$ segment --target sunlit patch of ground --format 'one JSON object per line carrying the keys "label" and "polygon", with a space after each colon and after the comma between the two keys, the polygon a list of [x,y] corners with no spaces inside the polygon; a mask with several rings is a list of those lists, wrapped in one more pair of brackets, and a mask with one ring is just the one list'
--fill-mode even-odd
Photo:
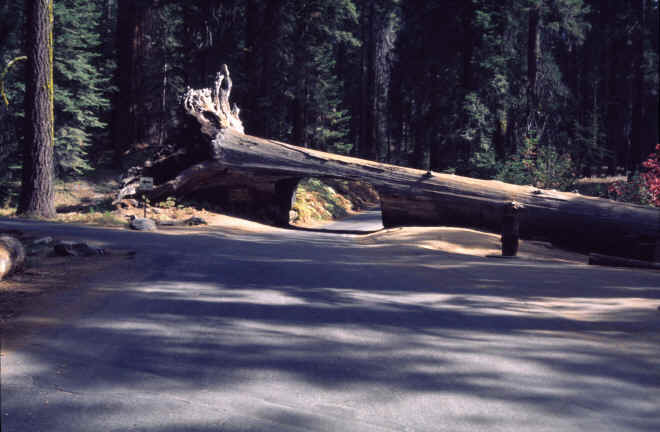
{"label": "sunlit patch of ground", "polygon": [[[446,227],[404,227],[384,230],[364,237],[359,241],[366,245],[385,245],[398,244],[435,250],[450,253],[483,257],[501,255],[501,247],[500,236],[496,234],[464,228]],[[521,240],[518,255],[522,259],[561,261],[569,263],[587,263],[587,257],[581,254],[570,252],[555,248],[551,244],[543,242]]]}

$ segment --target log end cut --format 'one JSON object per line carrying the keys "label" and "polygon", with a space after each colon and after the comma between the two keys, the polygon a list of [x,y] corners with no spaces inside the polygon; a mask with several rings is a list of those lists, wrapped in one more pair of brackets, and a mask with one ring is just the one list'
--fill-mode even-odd
{"label": "log end cut", "polygon": [[25,250],[21,242],[16,238],[9,236],[0,236],[0,280],[12,273],[19,271],[23,267],[25,259]]}

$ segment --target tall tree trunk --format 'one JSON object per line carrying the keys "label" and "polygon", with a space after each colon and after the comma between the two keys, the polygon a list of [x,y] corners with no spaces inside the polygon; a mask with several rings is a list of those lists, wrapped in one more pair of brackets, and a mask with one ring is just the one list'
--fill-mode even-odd
{"label": "tall tree trunk", "polygon": [[135,141],[136,133],[134,120],[135,101],[133,81],[136,70],[135,64],[136,20],[137,7],[134,1],[128,0],[118,0],[117,33],[118,63],[118,76],[119,92],[116,98],[115,111],[113,118],[113,140],[115,152],[115,160],[117,165],[122,166],[124,153],[129,145]]}
{"label": "tall tree trunk", "polygon": [[393,53],[397,36],[394,16],[388,8],[380,12],[379,27],[376,31],[377,37],[375,56],[374,79],[375,87],[374,116],[375,156],[377,160],[381,160],[390,153],[391,137],[388,118],[389,106],[390,99],[389,96],[391,82],[393,63]]}
{"label": "tall tree trunk", "polygon": [[150,80],[149,71],[150,63],[154,61],[155,34],[157,26],[156,17],[159,0],[152,0],[137,2],[130,0],[118,0],[118,13],[117,30],[119,86],[113,121],[113,138],[116,161],[123,166],[125,157],[136,150],[156,144],[158,140],[158,107],[160,103],[160,91],[153,92],[149,86]]}
{"label": "tall tree trunk", "polygon": [[636,169],[641,162],[644,156],[641,151],[644,147],[642,142],[643,138],[642,131],[643,127],[644,87],[644,71],[643,67],[644,59],[644,44],[645,20],[645,0],[636,0],[636,9],[637,23],[634,44],[635,48],[633,102],[631,137],[630,162],[628,169],[632,171]]}
{"label": "tall tree trunk", "polygon": [[33,0],[25,2],[26,28],[26,51],[28,55],[28,63],[26,69],[25,118],[25,140],[23,154],[23,172],[21,194],[18,213],[28,215],[46,217],[55,216],[53,182],[54,121],[53,104],[53,5],[52,0]]}
{"label": "tall tree trunk", "polygon": [[390,100],[389,105],[390,121],[390,125],[392,136],[392,142],[387,162],[402,164],[401,159],[406,150],[406,145],[404,133],[404,113],[405,107],[404,99],[405,89],[403,89],[403,67],[399,61],[393,67],[392,72],[392,76],[389,95]]}
{"label": "tall tree trunk", "polygon": [[259,64],[260,57],[263,54],[260,35],[260,29],[262,25],[260,8],[258,0],[247,0],[246,5],[245,45],[245,72],[250,85],[247,90],[247,100],[243,107],[242,114],[247,127],[248,133],[259,136],[265,136],[262,126],[258,120],[260,110],[257,102],[262,80],[264,76]]}
{"label": "tall tree trunk", "polygon": [[[610,157],[608,165],[608,172],[613,175],[616,171],[616,167],[621,165],[625,161],[627,150],[627,141],[624,133],[625,113],[624,101],[625,97],[621,95],[621,86],[620,77],[617,72],[620,66],[620,62],[617,56],[605,56],[609,61],[607,76],[608,80],[607,113],[607,146],[610,153]],[[619,49],[620,45],[617,41],[614,41],[610,49],[615,53]]]}
{"label": "tall tree trunk", "polygon": [[369,159],[374,157],[374,102],[375,98],[374,65],[375,53],[376,49],[375,44],[376,39],[374,34],[375,6],[375,2],[366,2],[367,5],[361,14],[360,22],[361,26],[362,43],[361,56],[361,90],[360,113],[360,136],[358,154],[363,157]]}
{"label": "tall tree trunk", "polygon": [[[276,55],[280,30],[281,17],[283,0],[271,0],[267,2],[264,14],[263,27],[263,43],[261,44],[263,48],[260,55],[263,73],[259,90],[259,100],[265,101],[276,105],[278,101],[274,101],[274,95],[273,80],[267,78],[276,76]],[[259,105],[257,115],[259,119],[259,128],[262,132],[262,136],[271,137],[275,131],[273,124],[267,109]]]}
{"label": "tall tree trunk", "polygon": [[292,103],[293,128],[292,132],[294,145],[304,147],[308,147],[307,136],[306,111],[307,107],[306,86],[306,57],[302,51],[295,55],[296,59],[295,78],[296,78],[294,94],[294,99]]}
{"label": "tall tree trunk", "polygon": [[538,106],[536,83],[538,72],[538,63],[540,56],[540,4],[530,9],[528,20],[528,34],[527,57],[527,82],[528,86],[527,90],[528,116],[528,133],[532,132],[536,127],[536,113]]}
{"label": "tall tree trunk", "polygon": [[473,0],[467,0],[463,6],[462,24],[464,31],[463,43],[461,47],[463,60],[462,85],[466,93],[473,90],[473,73],[472,60],[475,40],[474,33],[474,26],[473,22],[475,10]]}

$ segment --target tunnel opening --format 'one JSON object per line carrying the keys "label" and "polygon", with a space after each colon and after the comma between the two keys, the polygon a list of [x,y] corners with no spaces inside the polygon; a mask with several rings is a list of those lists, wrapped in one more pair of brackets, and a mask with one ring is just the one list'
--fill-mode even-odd
{"label": "tunnel opening", "polygon": [[380,196],[373,185],[367,182],[323,177],[305,177],[299,181],[293,193],[291,208],[289,215],[289,225],[293,227],[321,229],[325,231],[346,231],[367,232],[376,231],[383,228]]}

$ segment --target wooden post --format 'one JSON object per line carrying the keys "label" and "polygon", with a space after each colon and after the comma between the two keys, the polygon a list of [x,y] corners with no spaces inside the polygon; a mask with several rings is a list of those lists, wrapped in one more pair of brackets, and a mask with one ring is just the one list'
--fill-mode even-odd
{"label": "wooden post", "polygon": [[523,207],[523,205],[515,201],[505,203],[503,210],[502,227],[501,232],[502,252],[502,256],[516,256],[519,245],[519,234],[520,224],[519,219],[520,211]]}

